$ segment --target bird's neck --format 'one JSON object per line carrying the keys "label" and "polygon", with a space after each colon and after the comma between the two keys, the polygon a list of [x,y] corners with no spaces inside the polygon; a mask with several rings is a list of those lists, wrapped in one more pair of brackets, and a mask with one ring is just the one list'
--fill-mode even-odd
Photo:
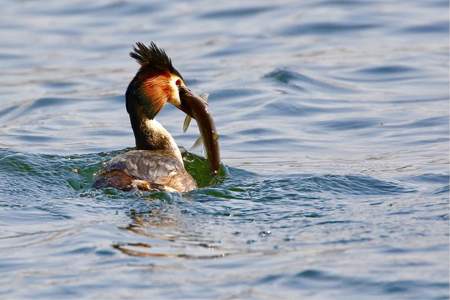
{"label": "bird's neck", "polygon": [[144,110],[138,107],[132,107],[129,111],[130,120],[135,137],[136,147],[137,150],[163,150],[173,155],[182,163],[183,163],[180,151],[175,141],[169,132],[156,120],[148,118],[144,112]]}

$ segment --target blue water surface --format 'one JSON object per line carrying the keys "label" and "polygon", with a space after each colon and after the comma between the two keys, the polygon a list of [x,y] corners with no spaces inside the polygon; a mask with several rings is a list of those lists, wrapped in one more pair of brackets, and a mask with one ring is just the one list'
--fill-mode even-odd
{"label": "blue water surface", "polygon": [[[117,0],[31,1],[4,0],[0,9],[0,299],[449,299],[449,1],[355,1],[351,0],[261,1],[121,1]],[[223,161],[230,173],[224,182],[185,194],[143,194],[91,189],[93,177],[103,163],[119,151],[133,146],[134,140],[124,104],[124,91],[139,66],[127,56],[134,42],[153,42],[165,48],[193,91],[209,94],[210,107],[219,130]],[[188,149],[199,134],[194,123],[186,134],[182,132],[183,114],[168,104],[157,118],[174,136],[178,144]]]}

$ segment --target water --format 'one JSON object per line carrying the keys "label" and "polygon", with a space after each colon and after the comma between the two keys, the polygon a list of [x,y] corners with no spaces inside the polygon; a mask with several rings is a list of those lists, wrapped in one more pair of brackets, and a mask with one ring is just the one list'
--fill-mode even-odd
{"label": "water", "polygon": [[[291,1],[156,2],[142,1],[3,1],[0,24],[0,298],[4,299],[347,299],[449,299],[449,83],[448,68],[449,22],[447,1],[347,1],[325,0]],[[89,188],[101,163],[134,143],[124,104],[123,94],[138,65],[127,56],[134,42],[152,40],[165,48],[193,90],[207,93],[220,135],[223,160],[231,173],[223,183],[186,194],[137,194]],[[179,145],[189,148],[197,136],[196,126],[182,134],[183,113],[167,105],[157,119],[173,134]]]}

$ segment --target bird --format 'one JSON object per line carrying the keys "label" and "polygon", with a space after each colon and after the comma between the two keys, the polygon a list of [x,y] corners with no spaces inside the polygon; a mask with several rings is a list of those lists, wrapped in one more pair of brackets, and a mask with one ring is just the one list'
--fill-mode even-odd
{"label": "bird", "polygon": [[129,84],[125,94],[126,107],[135,139],[135,149],[118,155],[106,162],[96,176],[94,187],[98,188],[111,187],[126,191],[134,190],[149,191],[188,192],[197,188],[197,184],[193,177],[186,171],[180,150],[172,136],[155,118],[167,102],[173,105],[182,111],[190,118],[194,118],[198,125],[212,176],[218,175],[220,164],[220,155],[217,131],[206,101],[189,89],[182,75],[176,70],[164,49],[160,48],[153,42],[148,45],[138,41],[129,55],[138,62],[140,66],[136,74]]}

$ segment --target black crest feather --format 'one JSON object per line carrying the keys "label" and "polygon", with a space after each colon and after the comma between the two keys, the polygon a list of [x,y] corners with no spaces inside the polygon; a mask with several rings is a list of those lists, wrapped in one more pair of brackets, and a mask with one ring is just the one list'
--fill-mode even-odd
{"label": "black crest feather", "polygon": [[148,66],[157,70],[164,71],[175,71],[173,66],[171,60],[163,49],[159,48],[154,42],[151,42],[149,47],[138,41],[134,47],[132,52],[130,52],[130,56],[136,60],[142,67]]}

